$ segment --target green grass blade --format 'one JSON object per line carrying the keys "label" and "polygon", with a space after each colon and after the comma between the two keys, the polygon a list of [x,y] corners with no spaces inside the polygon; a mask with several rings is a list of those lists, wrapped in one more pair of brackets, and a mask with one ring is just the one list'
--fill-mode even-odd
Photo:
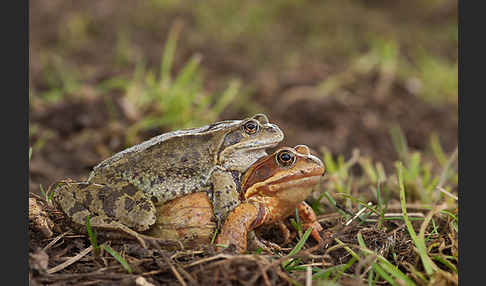
{"label": "green grass blade", "polygon": [[408,145],[406,138],[402,130],[399,126],[395,126],[390,129],[390,133],[393,145],[401,160],[405,162],[406,166],[408,166],[408,160],[409,156]]}
{"label": "green grass blade", "polygon": [[376,283],[372,283],[375,281],[373,281],[374,275],[374,271],[372,268],[369,272],[368,277],[368,284],[369,286],[376,285]]}
{"label": "green grass blade", "polygon": [[302,222],[299,216],[298,209],[299,208],[295,208],[295,223],[297,228],[296,228],[298,232],[299,238],[301,238],[303,234],[303,229]]}
{"label": "green grass blade", "polygon": [[198,69],[201,61],[201,56],[197,55],[194,55],[189,61],[180,72],[177,77],[174,81],[173,88],[179,88],[185,86],[190,86],[192,81],[193,81],[197,74]]}
{"label": "green grass blade", "polygon": [[296,245],[291,251],[288,255],[290,256],[293,255],[297,254],[301,249],[304,245],[309,236],[312,231],[312,227],[309,227],[303,235],[302,237]]}
{"label": "green grass blade", "polygon": [[421,156],[419,152],[415,152],[411,155],[410,160],[410,161],[408,169],[409,170],[408,174],[408,178],[407,178],[409,182],[415,182],[419,174],[421,168],[420,166]]}
{"label": "green grass blade", "polygon": [[340,240],[336,238],[334,240],[340,245],[347,251],[348,251],[349,254],[354,257],[359,261],[360,259],[359,255],[355,252],[348,246],[345,244]]}
{"label": "green grass blade", "polygon": [[400,190],[400,198],[402,211],[405,223],[408,231],[416,247],[418,252],[427,274],[431,276],[434,272],[434,265],[427,253],[424,240],[419,238],[416,233],[407,214],[406,206],[405,193],[405,188],[403,180],[403,167],[401,162],[397,163],[398,173],[398,182]]}
{"label": "green grass blade", "polygon": [[215,230],[213,234],[211,239],[210,244],[214,244],[216,238],[218,233],[218,230]]}
{"label": "green grass blade", "polygon": [[32,152],[32,147],[29,147],[29,161],[30,163]]}
{"label": "green grass blade", "polygon": [[332,206],[334,206],[339,213],[343,216],[347,218],[350,217],[348,216],[350,215],[345,212],[339,207],[338,207],[336,202],[329,193],[328,191],[325,191],[323,194],[324,197],[330,202]]}
{"label": "green grass blade", "polygon": [[52,189],[50,187],[48,197],[48,202],[52,202],[53,196],[55,192],[59,186],[59,184],[55,184]]}
{"label": "green grass blade", "polygon": [[366,208],[370,211],[374,213],[379,216],[380,214],[379,210],[375,207],[368,205],[369,204],[361,200],[357,199],[350,195],[346,194],[341,194],[341,195],[362,206]]}
{"label": "green grass blade", "polygon": [[398,267],[392,264],[387,260],[383,258],[384,259],[380,259],[379,265],[386,271],[392,275],[393,276],[399,279],[404,282],[406,286],[412,286],[416,285],[412,280],[401,271],[398,268]]}
{"label": "green grass blade", "polygon": [[110,254],[126,269],[128,273],[132,273],[132,270],[130,266],[126,261],[119,253],[114,250],[109,246],[105,244],[102,245],[102,246],[104,250],[105,250]]}
{"label": "green grass blade", "polygon": [[430,146],[432,150],[432,152],[435,156],[436,157],[439,164],[443,165],[446,163],[447,159],[444,151],[443,150],[442,146],[441,146],[439,138],[437,134],[432,134],[430,137]]}
{"label": "green grass blade", "polygon": [[46,200],[47,202],[47,195],[42,185],[43,184],[39,184],[40,191],[42,195]]}
{"label": "green grass blade", "polygon": [[332,154],[329,152],[324,152],[324,155],[323,160],[326,167],[327,167],[327,171],[331,174],[337,171],[337,167],[335,162],[333,158],[332,159]]}
{"label": "green grass blade", "polygon": [[100,248],[97,242],[97,236],[95,231],[93,230],[92,229],[90,223],[90,215],[88,215],[86,219],[86,227],[91,244],[93,247],[93,249],[95,256],[98,256],[100,251]]}
{"label": "green grass blade", "polygon": [[336,265],[320,271],[316,273],[312,276],[314,281],[314,279],[329,279],[329,276],[333,273],[340,272],[338,271],[343,271],[343,269],[347,268],[347,265],[351,263],[349,262],[355,263],[356,261],[357,260],[353,257],[347,262],[349,263]]}
{"label": "green grass blade", "polygon": [[165,86],[169,84],[171,80],[170,70],[171,70],[173,62],[175,52],[178,38],[182,27],[182,22],[176,22],[171,28],[169,32],[168,38],[165,45],[162,59],[161,68],[161,81],[163,84]]}
{"label": "green grass blade", "polygon": [[370,159],[368,158],[361,158],[359,161],[359,162],[363,169],[365,173],[368,177],[371,182],[374,183],[378,182],[378,175],[374,168]]}
{"label": "green grass blade", "polygon": [[385,215],[385,209],[384,204],[382,199],[381,188],[381,182],[378,182],[377,185],[376,192],[377,202],[377,206],[379,213],[379,218],[377,226],[380,229],[382,226],[385,218],[384,213]]}
{"label": "green grass blade", "polygon": [[393,276],[399,279],[404,282],[408,286],[412,286],[416,285],[414,282],[394,265],[387,260],[387,259],[371,250],[367,247],[362,236],[362,232],[358,232],[357,237],[358,242],[361,248],[362,248],[362,252],[368,255],[374,255],[376,256],[378,261],[379,261],[380,268],[391,274]]}
{"label": "green grass blade", "polygon": [[451,270],[452,272],[457,273],[458,273],[456,266],[448,260],[442,256],[440,255],[434,255],[433,257],[432,255],[432,259],[437,261],[441,263]]}
{"label": "green grass blade", "polygon": [[224,111],[224,110],[234,99],[238,93],[241,85],[241,82],[238,80],[232,80],[229,85],[228,87],[218,99],[213,108],[216,114],[219,114]]}
{"label": "green grass blade", "polygon": [[372,264],[372,269],[380,276],[389,283],[394,286],[398,286],[398,284],[394,281],[392,277],[386,273],[386,271],[382,269],[383,268],[379,265],[375,263],[376,264]]}
{"label": "green grass blade", "polygon": [[[312,230],[312,227],[309,227],[303,235],[302,237],[296,245],[290,252],[287,256],[291,256],[297,254],[301,249],[304,245],[310,234]],[[288,260],[282,263],[283,268],[285,268],[291,263],[293,259],[289,260]]]}
{"label": "green grass blade", "polygon": [[348,269],[355,263],[356,263],[357,259],[354,257],[352,257],[344,266],[342,269],[339,269],[338,274],[335,276],[334,281],[337,281],[345,272]]}

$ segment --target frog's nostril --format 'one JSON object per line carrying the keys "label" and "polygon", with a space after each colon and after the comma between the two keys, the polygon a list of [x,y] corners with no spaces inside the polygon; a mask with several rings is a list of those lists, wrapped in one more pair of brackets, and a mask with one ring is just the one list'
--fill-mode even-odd
{"label": "frog's nostril", "polygon": [[275,126],[277,125],[269,124],[267,130],[271,133],[278,134],[282,133],[282,132],[279,127]]}
{"label": "frog's nostril", "polygon": [[316,164],[323,168],[325,167],[322,161],[318,158],[316,156],[310,155],[307,159],[308,162],[311,162]]}

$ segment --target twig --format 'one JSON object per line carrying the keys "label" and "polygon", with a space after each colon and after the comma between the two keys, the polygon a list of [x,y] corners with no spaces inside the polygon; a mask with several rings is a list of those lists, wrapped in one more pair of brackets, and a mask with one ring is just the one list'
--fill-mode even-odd
{"label": "twig", "polygon": [[164,260],[168,263],[173,273],[176,277],[179,282],[184,286],[188,286],[187,285],[184,280],[180,275],[179,273],[174,266],[170,260],[165,256],[167,255],[163,255]]}
{"label": "twig", "polygon": [[[363,208],[357,212],[354,216],[355,217],[353,217],[345,223],[345,226],[347,226],[353,221],[357,218],[364,212],[369,209],[367,208]],[[370,206],[373,204],[370,202],[366,205]]]}
{"label": "twig", "polygon": [[309,266],[307,266],[306,269],[306,286],[312,286],[312,268]]}
{"label": "twig", "polygon": [[189,251],[178,251],[171,256],[170,259],[172,260],[178,257],[179,256],[185,255],[186,254],[190,254],[194,255],[195,254],[200,254],[205,252],[200,250],[198,251],[191,250]]}
{"label": "twig", "polygon": [[50,248],[51,247],[58,241],[67,234],[71,232],[69,231],[68,231],[64,233],[59,235],[55,238],[42,249],[44,251]]}
{"label": "twig", "polygon": [[286,275],[282,270],[279,269],[281,268],[276,268],[277,275],[284,279],[285,280],[290,284],[291,284],[295,285],[295,281],[291,278]]}
{"label": "twig", "polygon": [[199,285],[199,283],[186,271],[181,267],[177,267],[180,272],[189,280],[191,286],[192,285]]}
{"label": "twig", "polygon": [[184,266],[184,268],[192,267],[192,266],[196,265],[210,261],[215,260],[221,258],[225,258],[227,259],[233,257],[232,255],[223,254],[219,254],[214,256],[202,259],[199,260]]}
{"label": "twig", "polygon": [[261,273],[266,286],[271,286],[271,284],[268,277],[266,270],[263,269],[263,267],[261,267],[260,263],[258,263],[260,270],[261,268]]}
{"label": "twig", "polygon": [[458,197],[444,189],[442,186],[439,186],[435,189],[437,189],[441,192],[447,195],[457,201],[458,199]]}
{"label": "twig", "polygon": [[458,147],[456,147],[454,151],[449,158],[445,165],[443,170],[441,174],[437,185],[437,189],[443,186],[447,178],[447,174],[450,167],[456,158],[458,154]]}
{"label": "twig", "polygon": [[63,263],[56,266],[52,268],[47,270],[47,274],[52,274],[61,270],[67,267],[75,262],[79,260],[93,250],[93,246],[90,246],[75,256]]}

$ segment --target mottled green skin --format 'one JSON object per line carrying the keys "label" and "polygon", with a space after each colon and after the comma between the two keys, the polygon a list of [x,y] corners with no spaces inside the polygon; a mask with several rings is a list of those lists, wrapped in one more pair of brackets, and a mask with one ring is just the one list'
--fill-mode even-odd
{"label": "mottled green skin", "polygon": [[[86,183],[65,185],[55,195],[54,200],[60,205],[62,210],[78,223],[84,224],[87,215],[91,216],[92,226],[113,227],[113,222],[141,231],[147,230],[156,220],[156,206],[178,197],[195,192],[207,192],[212,202],[216,218],[220,221],[239,203],[240,176],[253,162],[266,155],[265,148],[273,147],[283,140],[283,133],[276,125],[270,124],[265,115],[257,115],[244,120],[234,120],[224,121],[198,128],[170,132],[158,136],[120,152],[105,160],[95,167]],[[259,125],[259,131],[250,135],[241,127],[250,120]]]}
{"label": "mottled green skin", "polygon": [[152,201],[134,188],[129,184],[124,187],[120,186],[108,186],[85,182],[80,183],[71,183],[63,184],[61,188],[54,193],[53,199],[70,218],[75,222],[84,225],[89,214],[90,217],[90,224],[93,226],[106,228],[121,229],[130,234],[129,229],[123,229],[123,226],[134,229],[138,231],[143,231],[147,229],[149,225],[154,223],[156,218],[152,211],[154,206]]}

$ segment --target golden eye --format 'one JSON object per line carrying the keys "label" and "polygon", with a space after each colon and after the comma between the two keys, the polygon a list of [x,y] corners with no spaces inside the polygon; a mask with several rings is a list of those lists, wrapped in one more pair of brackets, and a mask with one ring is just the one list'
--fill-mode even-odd
{"label": "golden eye", "polygon": [[259,126],[258,123],[252,120],[246,122],[243,126],[244,131],[248,134],[254,134],[259,130]]}
{"label": "golden eye", "polygon": [[291,152],[287,150],[282,150],[284,151],[279,152],[276,157],[278,163],[282,166],[286,167],[290,166],[295,163],[295,155]]}

